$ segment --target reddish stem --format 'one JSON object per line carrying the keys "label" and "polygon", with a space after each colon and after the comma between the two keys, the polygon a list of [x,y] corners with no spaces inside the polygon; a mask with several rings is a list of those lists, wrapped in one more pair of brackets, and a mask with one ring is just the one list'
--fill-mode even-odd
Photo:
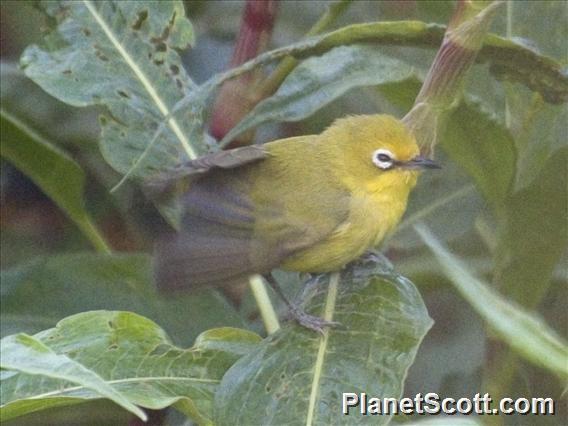
{"label": "reddish stem", "polygon": [[[273,30],[278,4],[275,0],[247,0],[242,16],[240,28],[230,64],[230,68],[235,67],[255,57],[266,49]],[[254,70],[224,84],[221,89],[214,104],[210,126],[210,132],[218,141],[245,116],[254,106],[258,102],[255,98],[255,85],[262,77],[259,70]],[[233,141],[230,147],[245,144],[252,138],[252,133],[241,135],[238,141]]]}

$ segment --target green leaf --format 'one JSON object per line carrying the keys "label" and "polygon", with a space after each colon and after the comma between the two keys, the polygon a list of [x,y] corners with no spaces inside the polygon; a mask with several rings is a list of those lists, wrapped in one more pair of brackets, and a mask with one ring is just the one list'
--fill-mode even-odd
{"label": "green leaf", "polygon": [[101,255],[90,253],[76,253],[35,259],[11,269],[1,271],[1,309],[2,313],[1,330],[3,336],[20,332],[33,333],[54,326],[59,319],[88,310],[106,309],[132,311],[159,322],[177,344],[190,345],[199,333],[209,328],[232,325],[245,326],[244,322],[235,310],[217,290],[211,289],[193,294],[180,294],[170,297],[158,293],[153,282],[150,256],[143,254],[125,254]]}
{"label": "green leaf", "polygon": [[[2,367],[7,369],[2,372],[0,385],[2,390],[2,421],[32,412],[56,406],[74,404],[111,395],[100,391],[106,389],[127,398],[127,404],[153,409],[160,409],[173,404],[197,422],[206,423],[211,416],[213,394],[226,370],[238,359],[257,345],[260,338],[252,332],[228,328],[209,330],[198,337],[192,349],[181,349],[172,345],[163,330],[150,320],[130,312],[93,311],[72,316],[60,321],[56,327],[37,334],[33,337],[10,336],[2,340]],[[77,369],[87,377],[100,377],[96,392],[90,384],[76,378],[73,369]]]}
{"label": "green leaf", "polygon": [[[500,227],[499,240],[495,257],[495,282],[515,300],[524,306],[535,307],[545,294],[553,272],[568,244],[568,147],[557,151],[553,155],[545,164],[537,178],[527,187],[510,195],[506,200],[504,220]],[[562,264],[564,271],[566,271],[566,264]]]}
{"label": "green leaf", "polygon": [[[220,85],[225,81],[247,72],[259,66],[287,56],[292,56],[300,60],[310,56],[322,54],[336,47],[362,43],[374,43],[378,45],[439,48],[445,32],[445,26],[415,21],[399,21],[397,22],[375,22],[350,25],[320,36],[311,37],[300,42],[267,52],[250,61],[223,74],[212,77],[205,85]],[[477,58],[478,62],[490,64],[490,71],[500,78],[508,78],[522,83],[533,90],[539,92],[548,103],[563,103],[568,97],[568,78],[564,72],[562,64],[519,43],[488,33]]]}
{"label": "green leaf", "polygon": [[[64,405],[59,407],[52,401],[53,405],[47,410],[42,410],[31,412],[20,418],[10,420],[5,423],[11,426],[63,425],[84,426],[109,425],[127,425],[129,421],[134,423],[139,420],[133,418],[133,415],[108,399],[98,399],[79,404],[71,404],[63,398]],[[151,422],[156,416],[154,413],[147,413]],[[33,399],[27,402],[30,406],[34,404]],[[39,400],[37,404],[41,406],[42,402]],[[176,415],[182,416],[182,414],[175,412]]]}
{"label": "green leaf", "polygon": [[426,227],[417,224],[416,229],[427,246],[432,250],[439,262],[444,273],[451,281],[460,293],[487,322],[497,335],[501,339],[524,358],[537,365],[545,368],[557,375],[563,380],[568,379],[568,366],[566,362],[568,358],[568,348],[565,342],[539,318],[517,305],[505,299],[495,291],[487,284],[473,276],[459,259],[449,252]]}
{"label": "green leaf", "polygon": [[0,60],[0,78],[2,82],[0,89],[0,98],[2,109],[34,129],[39,134],[59,147],[70,146],[89,149],[92,141],[97,138],[99,131],[97,120],[98,113],[95,108],[76,108],[59,101],[51,96],[26,76],[17,62],[6,61]]}
{"label": "green leaf", "polygon": [[117,1],[96,2],[85,0],[81,1],[45,1],[40,6],[58,27],[46,35],[43,47],[29,46],[20,58],[25,73],[51,95],[74,106],[105,105],[110,113],[101,118],[102,133],[101,148],[104,157],[117,171],[141,177],[174,165],[185,158],[193,158],[204,149],[202,139],[201,97],[191,96],[192,110],[183,117],[171,117],[153,145],[149,146],[159,126],[172,112],[172,108],[195,86],[183,68],[177,49],[185,49],[193,40],[193,31],[181,1],[156,2],[152,1],[129,2]]}
{"label": "green leaf", "polygon": [[565,63],[568,58],[568,52],[566,49],[565,41],[568,36],[568,29],[565,24],[568,11],[566,5],[562,2],[547,2],[543,8],[543,5],[537,2],[519,3],[515,2],[508,5],[510,14],[507,18],[511,21],[509,30],[514,39],[528,46],[534,51],[551,56]]}
{"label": "green leaf", "polygon": [[445,130],[441,136],[441,146],[446,153],[473,178],[478,189],[492,205],[495,209],[500,210],[511,188],[515,174],[516,154],[513,140],[509,132],[490,115],[484,108],[481,103],[474,103],[465,100],[449,116]]}
{"label": "green leaf", "polygon": [[373,47],[358,45],[337,47],[321,56],[307,59],[292,71],[274,95],[261,102],[234,128],[221,141],[222,146],[239,134],[268,121],[298,121],[304,119],[350,90],[357,87],[375,85],[396,82],[409,78],[415,73],[410,66],[401,61],[384,54]]}
{"label": "green leaf", "polygon": [[81,167],[64,152],[40,136],[26,124],[2,108],[0,114],[0,127],[2,135],[2,143],[0,147],[0,154],[27,176],[47,194],[76,224],[83,233],[99,251],[108,253],[109,249],[104,240],[93,224],[85,208],[83,197],[85,182],[85,175]]}
{"label": "green leaf", "polygon": [[[566,137],[566,124],[568,117],[568,106],[564,104],[560,106],[547,105],[538,95],[509,84],[505,84],[507,123],[515,137],[518,156],[514,189],[506,199],[504,216],[498,227],[499,238],[495,255],[495,270],[494,281],[503,292],[522,305],[529,308],[537,308],[550,288],[552,274],[556,266],[565,274],[559,281],[566,281],[566,259],[560,260],[568,245],[567,205],[568,141]],[[508,32],[510,36],[525,38],[523,42],[542,52],[556,56],[564,64],[568,58],[564,40],[568,32],[564,23],[568,9],[565,4],[549,2],[544,9],[533,3],[521,5],[514,2],[507,5]]]}
{"label": "green leaf", "polygon": [[445,241],[453,240],[462,236],[472,229],[476,218],[483,209],[483,201],[471,180],[456,164],[448,160],[446,155],[439,155],[436,160],[444,167],[441,171],[426,172],[420,176],[416,187],[411,193],[408,206],[404,217],[393,236],[389,240],[389,247],[396,249],[405,249],[414,248],[423,244],[412,228],[415,223],[422,222],[426,223],[438,237]]}
{"label": "green leaf", "polygon": [[[568,145],[568,138],[566,138],[566,123],[568,119],[568,106],[566,102],[556,106],[546,104],[542,97],[528,90],[519,90],[518,86],[506,81],[503,85],[505,90],[506,114],[507,124],[514,136],[519,154],[515,190],[519,190],[529,185],[540,173],[543,167],[556,150]],[[568,61],[568,52],[564,42],[568,36],[568,28],[565,24],[568,10],[564,2],[547,2],[545,7],[535,2],[520,3],[513,2],[507,4],[507,35],[520,43],[524,44],[534,51],[554,57],[565,66]],[[564,66],[564,76],[568,75]]]}
{"label": "green leaf", "polygon": [[515,139],[519,153],[516,170],[515,190],[518,191],[530,186],[544,169],[547,162],[561,149],[568,147],[568,138],[566,138],[566,124],[568,120],[568,105],[554,106],[544,104],[540,101],[534,101],[534,95],[532,101],[523,96],[519,101],[523,102],[523,111],[514,115],[521,117],[522,123],[519,123],[518,132],[515,133]]}
{"label": "green leaf", "polygon": [[[368,260],[341,273],[341,284],[338,285],[339,274],[332,274],[330,282],[320,283],[326,291],[319,292],[309,303],[308,310],[311,314],[341,322],[341,327],[326,330],[322,336],[296,325],[287,325],[264,341],[235,364],[225,375],[215,398],[215,419],[217,424],[337,424],[342,422],[337,410],[343,392],[364,392],[379,397],[400,397],[408,368],[412,363],[419,345],[432,323],[418,291],[410,281],[387,270],[372,261]],[[353,413],[348,417],[351,424],[367,423],[386,424],[390,417],[370,418]]]}
{"label": "green leaf", "polygon": [[405,113],[411,109],[422,85],[422,80],[415,76],[410,76],[412,77],[399,81],[385,84],[378,87],[378,91],[394,106],[401,110],[401,113]]}
{"label": "green leaf", "polygon": [[[530,22],[526,24],[531,28],[522,35],[527,39],[518,37],[518,24],[514,21],[519,12],[514,12],[514,17],[508,16],[509,26],[513,31],[506,39],[490,33],[485,41],[486,47],[481,53],[485,60],[494,55],[496,60],[490,62],[490,71],[496,79],[523,84],[532,91],[537,93],[548,103],[559,105],[568,101],[568,77],[565,66],[567,58],[565,46],[563,42],[568,34],[564,24],[566,17],[566,8],[562,2],[547,2],[545,7],[541,7],[538,2],[519,3],[508,4],[508,11],[512,9],[523,10]],[[542,51],[535,46],[535,40],[541,41]],[[553,59],[550,54],[558,58]]]}
{"label": "green leaf", "polygon": [[[18,334],[4,338],[0,342],[0,350],[2,354],[0,365],[4,369],[15,371],[31,376],[40,376],[51,379],[66,381],[71,385],[78,385],[86,390],[110,399],[144,420],[148,419],[145,413],[133,404],[121,393],[108,384],[99,376],[79,363],[64,355],[60,355],[54,352],[40,341],[26,334]],[[22,395],[17,390],[17,394],[20,399]],[[6,418],[10,418],[9,412]],[[3,409],[3,414],[7,413]],[[6,405],[3,401],[2,406]],[[8,399],[10,395],[8,390]]]}

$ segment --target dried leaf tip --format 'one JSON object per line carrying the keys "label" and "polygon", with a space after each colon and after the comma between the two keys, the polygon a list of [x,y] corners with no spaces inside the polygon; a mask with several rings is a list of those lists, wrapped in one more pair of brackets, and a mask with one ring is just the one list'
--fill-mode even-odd
{"label": "dried leaf tip", "polygon": [[488,3],[462,0],[453,15],[440,48],[426,77],[412,109],[402,120],[415,135],[423,153],[430,156],[433,152],[437,137],[438,124],[444,113],[454,107],[459,100],[466,75],[473,64],[482,44],[490,24],[497,9],[503,2],[499,1],[491,3],[479,11],[479,5]]}
{"label": "dried leaf tip", "polygon": [[444,43],[451,42],[466,49],[477,51],[481,48],[483,40],[488,29],[497,10],[505,2],[501,1],[492,2],[485,7],[486,1],[471,1],[463,0],[458,3],[458,7],[451,19],[444,38]]}

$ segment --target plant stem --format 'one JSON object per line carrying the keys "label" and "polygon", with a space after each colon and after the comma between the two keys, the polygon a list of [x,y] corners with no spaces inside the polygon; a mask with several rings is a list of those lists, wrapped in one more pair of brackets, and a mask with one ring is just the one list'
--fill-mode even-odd
{"label": "plant stem", "polygon": [[[210,134],[217,139],[221,139],[255,106],[258,101],[255,87],[263,76],[259,69],[255,69],[243,74],[236,79],[225,82],[215,100],[209,125]],[[241,20],[239,32],[236,40],[229,68],[235,68],[256,57],[265,51],[271,38],[278,9],[278,2],[274,0],[246,0]],[[250,132],[243,135],[237,140],[233,141],[232,147],[249,144],[254,134]]]}
{"label": "plant stem", "polygon": [[86,217],[82,220],[77,220],[76,223],[83,233],[89,240],[96,250],[100,253],[107,254],[111,254],[112,250],[101,234],[88,217]]}
{"label": "plant stem", "polygon": [[259,275],[254,275],[249,278],[250,287],[257,304],[264,324],[268,334],[272,334],[280,328],[279,321],[266,289],[266,287],[261,276]]}
{"label": "plant stem", "polygon": [[[509,0],[506,4],[506,35],[508,39],[511,39],[513,33],[512,28],[513,22],[512,24],[513,2]],[[505,96],[505,120],[506,128],[511,132],[512,115],[511,117],[510,104],[507,96]]]}
{"label": "plant stem", "polygon": [[498,245],[498,241],[495,235],[495,231],[483,217],[478,217],[475,221],[474,225],[475,229],[483,242],[489,250],[489,251],[492,256],[496,252]]}
{"label": "plant stem", "polygon": [[[291,56],[288,56],[283,59],[272,73],[263,81],[258,90],[259,98],[260,100],[274,93],[278,88],[286,77],[297,65],[299,61]],[[337,19],[347,8],[353,0],[341,0],[330,5],[328,9],[306,34],[306,38],[320,33],[334,23]]]}
{"label": "plant stem", "polygon": [[437,143],[437,135],[440,125],[448,111],[452,109],[460,99],[466,78],[480,50],[496,9],[503,3],[497,1],[491,3],[478,13],[470,2],[460,1],[453,15],[446,31],[441,45],[426,77],[412,109],[402,120],[415,136],[423,154],[427,156],[433,155],[434,148]]}
{"label": "plant stem", "polygon": [[[325,356],[327,349],[330,328],[325,328],[323,334],[322,340],[319,343],[318,350],[314,367],[313,378],[308,405],[308,412],[306,422],[306,426],[310,426],[314,424],[315,416],[317,412],[317,399]],[[340,276],[339,272],[335,272],[330,275],[328,290],[325,302],[323,317],[324,320],[328,321],[332,321],[335,310]]]}
{"label": "plant stem", "polygon": [[[349,25],[313,39],[304,40],[295,44],[266,52],[240,66],[213,77],[203,85],[208,88],[217,86],[255,68],[288,56],[304,59],[311,56],[320,55],[338,46],[344,46],[360,43],[373,43],[378,45],[425,48],[437,48],[442,40],[445,28],[441,25],[424,23],[419,21],[392,21],[390,22],[375,22]],[[482,47],[476,59],[476,63],[487,63],[491,74],[499,78],[523,84],[533,91],[540,93],[546,102],[553,104],[564,104],[568,98],[568,80],[559,62],[536,52],[520,44],[494,34],[487,34]]]}

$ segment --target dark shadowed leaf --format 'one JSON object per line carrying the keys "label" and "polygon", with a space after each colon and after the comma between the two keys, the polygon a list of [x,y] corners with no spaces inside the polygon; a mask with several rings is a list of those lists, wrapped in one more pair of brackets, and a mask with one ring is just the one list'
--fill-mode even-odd
{"label": "dark shadowed leaf", "polygon": [[4,61],[0,60],[0,78],[2,82],[0,86],[0,97],[3,109],[15,117],[26,123],[45,138],[60,147],[72,144],[84,147],[96,139],[99,132],[96,108],[76,108],[60,101],[51,96],[26,76],[16,62]]}
{"label": "dark shadowed leaf", "polygon": [[[337,288],[334,274],[329,283],[322,277],[319,291],[309,303],[308,311],[315,315],[341,322],[342,327],[329,330],[323,336],[295,325],[287,325],[264,341],[232,367],[225,376],[215,398],[216,406],[215,418],[218,425],[251,424],[343,424],[345,419],[339,416],[343,392],[364,392],[379,397],[400,397],[407,370],[412,363],[420,342],[432,324],[419,293],[411,282],[371,260],[367,260],[341,273],[341,282]],[[348,417],[351,424],[367,423],[386,424],[391,417],[362,416],[355,412]]]}
{"label": "dark shadowed leaf", "polygon": [[85,182],[85,174],[79,165],[63,151],[42,137],[26,124],[2,108],[0,120],[2,137],[1,156],[7,160],[27,176],[70,217],[97,249],[104,251],[108,250],[104,241],[92,222],[85,208],[83,197]]}
{"label": "dark shadowed leaf", "polygon": [[20,332],[31,334],[53,326],[62,318],[87,310],[107,309],[133,311],[160,323],[176,344],[189,345],[200,332],[209,328],[231,325],[244,326],[243,322],[234,309],[217,290],[211,289],[193,294],[179,294],[172,297],[167,297],[157,292],[152,279],[150,256],[139,254],[98,255],[93,253],[77,253],[36,259],[26,264],[1,272],[1,305],[2,315],[1,330],[3,336]]}
{"label": "dark shadowed leaf", "polygon": [[[200,335],[191,349],[182,349],[172,345],[164,331],[151,321],[134,313],[113,311],[93,311],[72,316],[60,321],[56,327],[31,336],[17,335],[3,338],[1,384],[2,392],[2,421],[28,413],[57,406],[69,405],[110,396],[100,390],[107,389],[126,398],[126,403],[153,409],[160,409],[174,404],[189,417],[204,424],[211,416],[213,394],[226,370],[237,360],[257,345],[260,338],[252,332],[229,328],[212,329]],[[101,383],[90,384],[80,380],[80,374],[84,377],[97,377]]]}
{"label": "dark shadowed leaf", "polygon": [[171,118],[152,147],[148,147],[159,125],[183,96],[195,87],[183,67],[176,49],[186,48],[193,40],[193,30],[180,1],[156,2],[148,1],[134,2],[112,1],[99,2],[89,1],[47,1],[41,3],[41,7],[57,26],[46,35],[42,46],[30,46],[22,54],[21,63],[27,75],[51,95],[74,106],[105,105],[110,113],[101,118],[102,133],[101,150],[106,160],[119,172],[143,176],[176,164],[184,158],[195,156],[204,149],[202,142],[201,98],[193,96],[191,112]]}

